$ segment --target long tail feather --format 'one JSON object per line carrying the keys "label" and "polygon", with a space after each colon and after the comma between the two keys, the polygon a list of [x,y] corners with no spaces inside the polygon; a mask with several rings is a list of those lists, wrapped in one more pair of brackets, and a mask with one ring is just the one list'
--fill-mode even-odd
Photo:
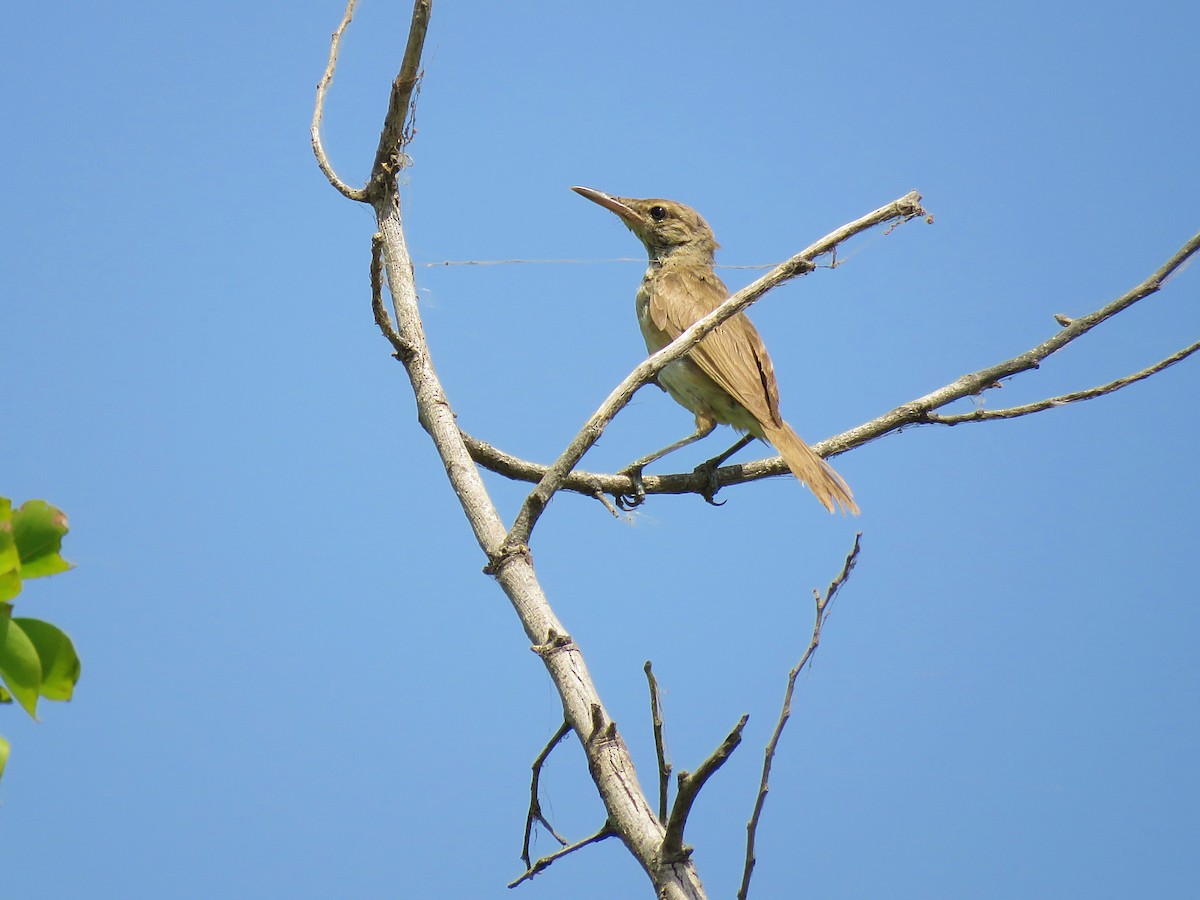
{"label": "long tail feather", "polygon": [[781,455],[791,470],[800,481],[807,485],[820,502],[831,512],[835,512],[835,504],[846,512],[858,515],[860,511],[846,482],[784,422],[779,426],[763,424],[766,438]]}

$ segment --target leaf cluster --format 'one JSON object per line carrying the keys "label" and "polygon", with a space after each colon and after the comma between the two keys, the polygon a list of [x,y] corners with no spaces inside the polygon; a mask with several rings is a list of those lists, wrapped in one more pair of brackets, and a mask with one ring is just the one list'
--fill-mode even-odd
{"label": "leaf cluster", "polygon": [[[70,636],[57,627],[39,619],[15,617],[13,601],[21,591],[25,580],[58,574],[73,566],[60,555],[62,540],[69,530],[66,514],[42,500],[30,500],[13,510],[11,499],[0,497],[0,703],[17,702],[34,720],[38,699],[70,701],[81,671],[81,664]],[[9,742],[0,736],[0,776],[9,755]]]}

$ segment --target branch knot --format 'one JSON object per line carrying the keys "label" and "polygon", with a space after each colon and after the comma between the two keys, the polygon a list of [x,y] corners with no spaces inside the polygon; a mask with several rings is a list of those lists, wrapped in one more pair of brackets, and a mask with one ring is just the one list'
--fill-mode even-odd
{"label": "branch knot", "polygon": [[560,633],[551,627],[548,632],[545,642],[531,646],[531,650],[540,656],[544,657],[554,652],[573,645],[573,640],[569,634]]}
{"label": "branch knot", "polygon": [[482,568],[484,574],[495,576],[504,566],[513,560],[519,558],[531,565],[532,561],[531,549],[526,543],[518,541],[504,541],[495,553],[489,553],[489,563]]}

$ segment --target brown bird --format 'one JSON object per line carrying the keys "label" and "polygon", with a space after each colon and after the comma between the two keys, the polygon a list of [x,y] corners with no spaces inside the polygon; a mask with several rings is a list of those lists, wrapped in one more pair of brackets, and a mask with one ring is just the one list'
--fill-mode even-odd
{"label": "brown bird", "polygon": [[[860,512],[844,480],[793,431],[780,415],[776,374],[763,342],[749,318],[740,312],[710,333],[685,356],[669,364],[658,374],[658,383],[674,400],[695,414],[696,432],[632,464],[626,469],[637,476],[646,464],[708,435],[719,422],[771,443],[789,467],[831,513],[836,505],[851,513]],[[637,316],[649,353],[657,352],[729,297],[729,291],[714,272],[714,254],[718,246],[710,226],[696,211],[680,203],[663,199],[638,199],[612,196],[584,186],[571,189],[616,214],[645,246],[650,262],[636,296]],[[748,437],[706,465],[714,467],[752,439]]]}

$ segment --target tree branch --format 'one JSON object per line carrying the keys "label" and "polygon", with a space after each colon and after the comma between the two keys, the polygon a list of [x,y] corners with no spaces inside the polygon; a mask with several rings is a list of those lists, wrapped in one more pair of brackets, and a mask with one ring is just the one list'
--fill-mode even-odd
{"label": "tree branch", "polygon": [[[443,463],[448,478],[488,563],[486,570],[504,590],[562,699],[564,717],[580,740],[593,780],[607,811],[612,834],[617,832],[651,879],[658,896],[667,900],[701,900],[704,889],[691,862],[666,863],[657,856],[664,830],[638,782],[630,753],[603,707],[579,649],[552,610],[538,581],[527,546],[505,541],[507,531],[468,452],[430,357],[418,306],[413,269],[403,229],[399,194],[393,169],[407,161],[403,147],[413,131],[406,124],[431,5],[427,0],[417,0],[405,58],[393,89],[377,155],[381,170],[372,180],[369,196],[378,225],[376,258],[381,258],[395,313],[394,328],[376,303],[376,318],[406,370],[416,402],[418,421],[430,436]],[[373,264],[373,282],[382,286],[377,265]]]}
{"label": "tree branch", "polygon": [[666,822],[668,814],[668,801],[669,779],[672,768],[671,763],[666,759],[663,736],[663,722],[661,716],[659,687],[653,674],[651,661],[646,661],[644,668],[649,687],[652,718],[652,727],[655,744],[659,784],[659,821]]}
{"label": "tree branch", "polygon": [[534,525],[552,496],[561,488],[572,469],[599,438],[608,424],[640,388],[651,381],[668,364],[684,355],[710,332],[752,304],[773,288],[792,278],[806,274],[815,268],[814,260],[834,250],[840,243],[879,224],[896,221],[901,222],[927,214],[920,204],[920,195],[914,191],[838,229],[789,259],[727,299],[718,307],[692,325],[668,345],[643,361],[613,390],[601,406],[584,425],[555,462],[547,470],[523,504],[509,533],[509,541],[521,544],[527,543]]}
{"label": "tree branch", "polygon": [[685,859],[690,856],[691,849],[683,846],[683,835],[686,822],[693,805],[705,783],[727,760],[742,740],[742,732],[748,720],[749,715],[743,715],[722,743],[700,766],[694,774],[682,770],[678,776],[677,793],[667,824],[661,850],[663,858],[670,861]]}
{"label": "tree branch", "polygon": [[[839,455],[908,426],[934,424],[950,425],[1025,415],[1112,392],[1154,374],[1193,354],[1198,349],[1195,344],[1140,372],[1096,388],[1064,395],[1010,410],[978,411],[955,415],[936,416],[933,411],[969,396],[977,395],[997,384],[1000,380],[1038,367],[1041,361],[1100,324],[1161,289],[1171,275],[1200,250],[1200,234],[1195,235],[1144,282],[1087,316],[1072,320],[1063,318],[1061,332],[1023,353],[965,376],[858,426],[812,445],[816,452],[826,459]],[[464,434],[473,459],[486,468],[511,479],[539,483],[551,477],[552,468],[507,454],[489,444]],[[635,488],[632,478],[625,475],[576,471],[560,479],[556,489],[591,495],[598,490],[616,497]],[[780,456],[718,468],[714,474],[716,486],[721,488],[789,473]],[[707,472],[660,475],[643,474],[642,483],[646,494],[672,494],[703,493],[711,489]]]}
{"label": "tree branch", "polygon": [[798,663],[789,673],[780,716],[765,750],[763,767],[759,790],[751,817],[747,825],[747,843],[742,882],[737,895],[738,900],[745,900],[755,862],[754,850],[757,830],[768,791],[768,781],[776,750],[784,728],[790,716],[792,699],[798,675],[811,660],[819,645],[821,630],[830,611],[833,599],[848,579],[856,563],[860,550],[861,531],[855,535],[854,542],[841,571],[830,584],[823,596],[814,589],[813,593],[816,609],[813,632],[809,645]]}
{"label": "tree branch", "polygon": [[573,852],[589,845],[617,835],[617,831],[612,827],[611,823],[607,822],[595,834],[540,859],[529,868],[518,878],[507,885],[510,889],[516,887],[525,881],[531,879],[557,860]]}
{"label": "tree branch", "polygon": [[370,273],[372,309],[377,326],[392,345],[395,352],[394,357],[402,361],[415,352],[413,345],[396,331],[382,298],[383,282],[383,263],[384,243],[382,234],[377,232],[372,237],[372,245]]}
{"label": "tree branch", "polygon": [[530,796],[530,803],[526,819],[521,857],[529,872],[532,868],[529,854],[533,823],[540,822],[563,847],[569,843],[559,835],[543,814],[540,806],[539,793],[540,778],[542,769],[551,752],[571,731],[570,723],[564,722],[535,759],[532,765]]}
{"label": "tree branch", "polygon": [[1060,406],[1109,394],[1149,377],[1188,357],[1200,349],[1200,342],[1196,342],[1147,368],[1100,386],[1056,396],[1025,405],[993,410],[978,409],[967,413],[948,415],[928,413],[925,420],[932,424],[955,425],[969,422],[1016,418]]}
{"label": "tree branch", "polygon": [[342,21],[332,34],[330,51],[326,67],[317,87],[317,92],[310,132],[312,148],[319,167],[331,185],[347,198],[359,202],[368,202],[367,191],[352,188],[338,176],[329,161],[324,149],[320,133],[326,96],[335,72],[342,35],[352,20],[357,0],[348,0]]}
{"label": "tree branch", "polygon": [[310,135],[313,151],[321,170],[331,185],[347,198],[359,202],[371,203],[387,192],[386,182],[409,163],[402,149],[415,134],[410,113],[413,96],[420,78],[420,61],[431,11],[432,0],[415,0],[406,49],[399,72],[393,83],[389,99],[389,106],[367,186],[362,189],[352,188],[338,176],[329,161],[322,142],[321,131],[325,100],[335,72],[343,34],[353,18],[358,0],[348,0],[342,20],[331,36],[331,46],[326,68],[318,84]]}
{"label": "tree branch", "polygon": [[399,72],[393,82],[389,98],[389,105],[372,169],[368,192],[374,195],[390,189],[392,178],[410,162],[402,150],[415,135],[412,119],[411,105],[421,72],[420,63],[431,12],[432,0],[415,0],[406,47]]}
{"label": "tree branch", "polygon": [[1073,320],[1053,336],[1025,352],[999,363],[961,377],[954,382],[899,407],[886,414],[846,432],[831,440],[834,447],[829,455],[835,455],[868,442],[910,424],[932,424],[927,414],[956,400],[980,394],[1006,378],[1038,367],[1044,359],[1085,334],[1093,328],[1160,290],[1168,277],[1200,249],[1199,232],[1147,279],[1132,289],[1094,312]]}

